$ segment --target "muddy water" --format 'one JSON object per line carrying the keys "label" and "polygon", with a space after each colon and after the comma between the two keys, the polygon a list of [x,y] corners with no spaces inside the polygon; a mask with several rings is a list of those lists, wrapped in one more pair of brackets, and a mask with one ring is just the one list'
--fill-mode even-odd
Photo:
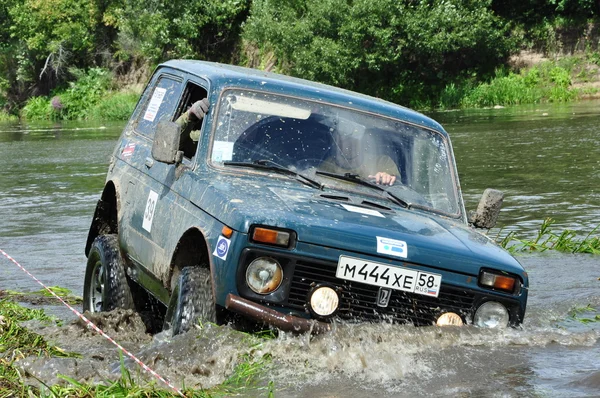
{"label": "muddy water", "polygon": [[[473,328],[445,329],[382,325],[341,325],[331,334],[314,338],[281,335],[275,340],[260,341],[232,331],[229,327],[209,328],[173,338],[166,335],[148,336],[136,314],[116,313],[95,319],[117,340],[179,386],[211,387],[225,380],[243,355],[258,360],[267,354],[273,359],[261,385],[273,380],[276,396],[295,397],[324,396],[332,397],[491,396],[561,397],[566,396],[600,396],[600,322],[584,322],[600,314],[600,257],[551,253],[540,255],[522,255],[518,257],[531,275],[530,303],[523,328],[491,332]],[[600,123],[600,102],[541,108],[532,107],[468,112],[451,112],[437,115],[452,135],[462,184],[469,207],[473,208],[481,191],[489,186],[505,190],[508,194],[500,220],[506,228],[532,235],[543,217],[552,216],[559,225],[584,231],[600,224],[600,136],[595,129]],[[64,124],[27,126],[0,125],[0,247],[48,285],[60,285],[81,294],[85,260],[83,253],[89,223],[104,180],[108,159],[123,124],[92,126]],[[63,328],[33,323],[28,325],[65,349],[86,354],[82,359],[28,359],[22,362],[23,369],[49,382],[60,382],[56,374],[66,374],[78,380],[104,380],[119,377],[117,349],[73,319],[71,312],[59,306],[49,306],[46,310],[66,320]],[[36,291],[41,287],[8,261],[0,258],[0,290]],[[125,362],[141,383],[148,378],[131,363]],[[266,396],[266,389],[246,390],[247,396]]]}

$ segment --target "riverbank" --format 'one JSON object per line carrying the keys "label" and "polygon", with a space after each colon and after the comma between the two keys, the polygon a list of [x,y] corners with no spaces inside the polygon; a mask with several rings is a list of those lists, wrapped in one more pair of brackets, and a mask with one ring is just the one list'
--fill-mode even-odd
{"label": "riverbank", "polygon": [[[40,306],[49,303],[37,301],[40,295],[0,291],[0,397],[21,397],[42,396],[65,397],[126,397],[131,396],[180,397],[175,388],[187,397],[206,397],[239,395],[240,391],[254,391],[261,396],[273,397],[273,385],[262,381],[261,377],[270,364],[270,357],[259,354],[262,343],[274,335],[250,335],[227,328],[208,325],[184,336],[157,338],[147,334],[140,316],[130,311],[118,310],[101,314],[86,314],[90,319],[118,342],[134,352],[157,371],[169,377],[179,387],[171,388],[152,376],[80,321],[65,322],[46,314]],[[207,335],[211,335],[212,343],[233,343],[237,349],[219,359],[211,357],[210,349],[218,349],[208,344]],[[171,360],[179,362],[175,372],[168,370]],[[58,290],[69,299],[74,299],[66,289]],[[18,302],[35,303],[31,309]],[[192,351],[199,355],[188,355]]]}
{"label": "riverbank", "polygon": [[[525,51],[511,59],[510,67],[497,70],[495,78],[486,83],[476,83],[473,79],[447,85],[436,104],[425,102],[413,104],[418,111],[477,108],[560,102],[569,102],[600,98],[600,53],[583,53],[576,55],[548,58],[536,53]],[[0,121],[21,119],[30,122],[34,121],[87,120],[99,121],[106,120],[127,120],[131,114],[143,89],[143,83],[149,79],[152,68],[144,66],[136,81],[132,83],[99,68],[93,68],[85,72],[79,72],[78,79],[70,85],[68,89],[58,91],[49,96],[31,97],[17,115],[11,115],[0,111]]]}

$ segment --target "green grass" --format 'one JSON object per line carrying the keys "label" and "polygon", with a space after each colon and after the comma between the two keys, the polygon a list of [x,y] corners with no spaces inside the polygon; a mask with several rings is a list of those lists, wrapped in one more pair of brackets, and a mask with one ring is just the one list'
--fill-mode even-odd
{"label": "green grass", "polygon": [[560,232],[556,232],[551,228],[555,221],[550,218],[546,218],[543,222],[535,238],[531,239],[525,239],[518,236],[514,231],[503,237],[500,237],[500,232],[495,240],[503,247],[512,252],[543,252],[549,250],[555,250],[568,253],[579,253],[600,254],[600,224],[583,237],[573,230],[566,229]]}
{"label": "green grass", "polygon": [[[129,371],[123,364],[123,358],[121,357],[121,376],[118,380],[95,384],[85,384],[66,376],[58,376],[66,381],[68,385],[45,385],[40,389],[24,384],[16,363],[24,357],[35,356],[60,357],[79,357],[78,354],[66,352],[60,348],[48,343],[40,336],[19,325],[20,322],[35,319],[45,322],[60,322],[54,318],[46,315],[43,310],[30,309],[20,306],[7,298],[0,300],[0,398],[17,397],[27,398],[32,397],[97,397],[101,398],[126,397],[180,397],[176,392],[157,382],[142,386],[136,384]],[[271,365],[272,360],[269,354],[258,357],[245,353],[239,360],[231,375],[220,385],[208,390],[183,388],[182,392],[187,397],[205,398],[210,397],[228,397],[241,394],[250,388],[257,393],[270,398],[274,396],[274,386],[272,381],[265,384],[263,377]],[[274,338],[274,333],[245,334],[243,341],[252,351],[258,349],[265,340]],[[68,297],[71,293],[66,289],[55,287],[51,290]]]}
{"label": "green grass", "polygon": [[520,71],[512,71],[505,68],[498,69],[494,78],[486,82],[476,82],[472,78],[447,85],[439,95],[437,106],[442,109],[457,108],[472,108],[553,102],[570,102],[598,92],[598,88],[574,88],[573,83],[588,83],[598,79],[598,72],[588,67],[599,62],[600,55],[595,54],[583,56],[570,56],[555,60],[550,60]]}
{"label": "green grass", "polygon": [[140,95],[134,92],[110,92],[104,97],[88,111],[87,116],[88,120],[127,120],[131,115],[136,105]]}
{"label": "green grass", "polygon": [[[14,291],[10,290],[0,291],[0,296],[5,296],[17,298],[22,297],[34,297],[38,296],[49,298],[56,301],[56,305],[60,302],[49,292],[45,289],[40,289],[40,290],[28,293]],[[49,289],[64,300],[66,302],[72,305],[80,304],[82,301],[82,297],[73,295],[70,290],[62,287],[56,286],[50,286]]]}
{"label": "green grass", "polygon": [[15,115],[10,114],[2,110],[0,110],[0,122],[13,122],[18,120],[18,117]]}
{"label": "green grass", "polygon": [[586,307],[578,307],[574,308],[570,311],[569,316],[573,319],[585,324],[591,323],[600,322],[600,316],[597,309],[588,304]]}

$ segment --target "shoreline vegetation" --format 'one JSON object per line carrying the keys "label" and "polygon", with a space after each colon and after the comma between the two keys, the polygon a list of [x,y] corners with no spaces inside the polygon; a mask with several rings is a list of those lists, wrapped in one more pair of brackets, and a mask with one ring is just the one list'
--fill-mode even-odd
{"label": "shoreline vegetation", "polygon": [[[120,377],[116,380],[107,380],[101,383],[87,383],[78,381],[65,375],[57,375],[64,381],[60,384],[46,385],[43,380],[37,380],[38,387],[25,383],[19,361],[28,357],[84,358],[84,354],[69,352],[48,341],[42,336],[30,330],[20,323],[34,320],[47,325],[63,326],[62,320],[46,314],[43,309],[28,308],[19,304],[21,301],[38,304],[49,304],[36,302],[40,292],[28,293],[0,291],[0,397],[84,397],[179,397],[179,395],[157,381],[140,385],[132,377],[137,370],[130,370],[125,367],[123,355],[121,354]],[[187,397],[207,398],[238,395],[249,388],[263,392],[266,397],[274,397],[274,387],[271,381],[265,385],[261,378],[271,364],[271,356],[266,354],[257,359],[244,354],[238,360],[230,375],[221,384],[209,389],[182,388],[182,393]],[[259,346],[266,339],[275,338],[272,333],[257,333],[252,335],[241,332],[235,332],[242,334],[249,344]],[[71,292],[61,287],[52,287],[53,291],[57,292],[63,299],[73,299]]]}
{"label": "shoreline vegetation", "polygon": [[128,118],[155,66],[169,59],[199,59],[257,68],[329,84],[380,98],[421,111],[504,106],[549,102],[566,102],[600,97],[600,3],[592,0],[527,0],[516,2],[493,0],[470,1],[316,0],[293,2],[282,0],[189,0],[184,7],[176,2],[142,0],[137,2],[78,0],[7,0],[0,4],[0,120],[122,120]]}
{"label": "shoreline vegetation", "polygon": [[530,239],[523,238],[513,231],[502,237],[502,230],[500,230],[494,240],[502,247],[514,254],[530,252],[544,252],[553,250],[561,252],[574,254],[578,253],[593,254],[595,255],[600,254],[600,224],[586,234],[579,233],[569,229],[565,229],[560,232],[555,232],[552,226],[555,221],[550,218],[546,218],[543,222],[536,236]]}
{"label": "shoreline vegetation", "polygon": [[[591,57],[583,54],[560,57],[554,60],[544,58],[537,54],[538,63],[527,66],[497,69],[494,79],[474,86],[470,83],[460,86],[453,83],[445,87],[441,94],[437,107],[431,108],[427,103],[417,104],[416,109],[420,111],[458,109],[502,107],[527,104],[569,102],[600,98],[600,54],[596,65]],[[141,84],[122,86],[111,71],[101,68],[92,68],[86,71],[72,71],[78,76],[76,81],[69,82],[68,88],[55,90],[50,96],[35,96],[28,99],[16,115],[0,109],[0,121],[16,121],[20,119],[28,122],[41,121],[80,120],[103,121],[120,121],[127,120],[133,111],[141,94]],[[516,56],[513,62],[521,58]]]}

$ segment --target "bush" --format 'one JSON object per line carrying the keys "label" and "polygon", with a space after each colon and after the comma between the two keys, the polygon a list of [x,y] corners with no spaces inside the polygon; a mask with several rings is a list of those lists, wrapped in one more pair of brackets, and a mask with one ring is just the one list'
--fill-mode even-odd
{"label": "bush", "polygon": [[140,94],[128,92],[115,92],[103,97],[97,104],[88,111],[87,115],[89,120],[128,120],[132,113],[136,105]]}
{"label": "bush", "polygon": [[21,111],[21,117],[31,121],[36,120],[52,120],[56,118],[56,115],[53,110],[49,99],[44,97],[31,97],[27,102],[25,106]]}
{"label": "bush", "polygon": [[497,65],[502,64],[516,47],[516,39],[511,38],[507,24],[495,16],[486,1],[465,1],[452,0],[441,2],[399,0],[308,0],[304,2],[283,0],[255,0],[252,4],[250,16],[244,28],[243,38],[265,54],[272,50],[277,58],[276,68],[282,72],[355,90],[407,105],[422,104],[436,104],[438,96],[451,84],[474,76],[481,78],[492,75]]}
{"label": "bush", "polygon": [[539,103],[543,96],[540,90],[522,75],[510,73],[508,76],[498,76],[492,80],[489,84],[482,84],[476,87],[466,95],[462,102],[463,107],[489,107],[499,105],[503,106],[530,103]]}

